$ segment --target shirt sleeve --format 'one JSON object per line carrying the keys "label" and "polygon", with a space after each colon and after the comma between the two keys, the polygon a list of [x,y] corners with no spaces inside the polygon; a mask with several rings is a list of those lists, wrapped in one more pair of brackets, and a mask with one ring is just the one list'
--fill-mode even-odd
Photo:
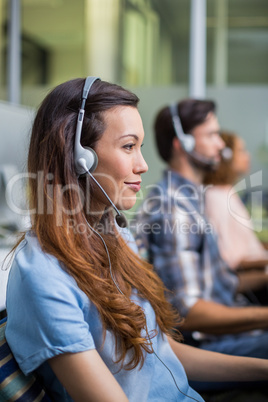
{"label": "shirt sleeve", "polygon": [[[226,187],[215,186],[209,189],[206,194],[206,213],[214,228],[218,236],[218,242],[220,251],[223,258],[231,268],[236,269],[242,261],[245,261],[267,259],[267,254],[264,248],[254,232],[252,221],[245,206],[237,193],[231,193],[232,188]],[[216,204],[218,208],[214,208]]]}
{"label": "shirt sleeve", "polygon": [[183,316],[186,316],[189,310],[202,296],[202,280],[200,271],[201,265],[201,257],[200,252],[202,237],[198,236],[194,233],[198,228],[192,216],[177,206],[171,213],[166,213],[162,211],[142,218],[138,222],[139,228],[136,241],[139,247],[146,245],[148,253],[148,260],[153,264],[156,271],[169,291],[167,295],[168,300],[174,305]]}
{"label": "shirt sleeve", "polygon": [[79,289],[74,279],[63,270],[55,258],[43,253],[25,242],[15,258],[11,269],[7,291],[7,303],[8,321],[6,334],[7,340],[18,363],[25,375],[34,370],[47,360],[61,353],[74,353],[96,348],[90,330],[90,320],[86,321],[86,311],[89,311],[89,301],[85,294]]}
{"label": "shirt sleeve", "polygon": [[[232,222],[230,219],[230,212],[228,211],[227,198],[227,192],[217,190],[214,186],[213,188],[209,188],[206,194],[206,215],[209,220],[212,224],[214,229],[214,233],[217,238],[220,252],[222,257],[227,263],[229,266],[234,268],[240,261],[238,243],[240,243],[239,237],[237,239],[232,226]],[[233,247],[234,243],[236,244],[236,248]]]}
{"label": "shirt sleeve", "polygon": [[169,286],[174,293],[172,302],[179,310],[182,315],[186,316],[191,308],[199,299],[203,297],[202,288],[202,279],[201,274],[202,266],[201,261],[202,255],[200,252],[202,245],[202,236],[197,235],[198,226],[191,216],[179,208],[176,208],[170,216],[168,221],[166,217],[166,226],[169,221],[173,225],[166,228],[166,235],[162,237],[164,242],[168,248],[166,252],[166,269],[168,269],[169,281]]}

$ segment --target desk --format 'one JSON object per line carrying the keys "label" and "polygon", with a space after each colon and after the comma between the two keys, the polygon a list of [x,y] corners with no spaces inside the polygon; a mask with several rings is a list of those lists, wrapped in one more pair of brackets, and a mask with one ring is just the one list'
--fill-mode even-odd
{"label": "desk", "polygon": [[9,253],[10,249],[8,248],[0,248],[0,311],[1,311],[5,309],[6,297],[6,289],[9,271],[9,269],[7,269],[8,261],[10,261],[9,257],[7,261],[3,266],[3,262],[7,254]]}

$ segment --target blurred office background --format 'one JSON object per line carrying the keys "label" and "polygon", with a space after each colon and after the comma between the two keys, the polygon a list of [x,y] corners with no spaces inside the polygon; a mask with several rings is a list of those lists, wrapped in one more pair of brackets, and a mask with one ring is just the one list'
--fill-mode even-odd
{"label": "blurred office background", "polygon": [[[160,107],[188,96],[212,98],[217,102],[219,122],[223,128],[235,131],[244,138],[252,156],[251,174],[262,171],[255,181],[247,178],[245,190],[262,191],[264,203],[267,185],[268,157],[268,0],[0,0],[0,159],[1,171],[0,224],[10,220],[9,212],[4,206],[6,196],[5,187],[12,174],[14,165],[20,173],[25,170],[25,163],[30,126],[37,106],[52,87],[68,79],[90,75],[98,75],[104,80],[115,82],[131,89],[141,97],[140,112],[143,119],[146,136],[143,152],[150,168],[143,181],[143,191],[160,177],[163,164],[159,159],[155,147],[152,128],[154,116]],[[258,215],[265,223],[265,211]]]}

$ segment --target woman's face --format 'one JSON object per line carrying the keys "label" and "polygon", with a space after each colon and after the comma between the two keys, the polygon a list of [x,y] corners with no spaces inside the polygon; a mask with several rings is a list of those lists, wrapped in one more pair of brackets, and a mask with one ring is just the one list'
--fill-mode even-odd
{"label": "woman's face", "polygon": [[233,152],[232,171],[233,169],[234,174],[238,177],[242,176],[248,173],[250,168],[250,155],[246,148],[245,143],[241,138],[237,138],[235,141]]}
{"label": "woman's face", "polygon": [[[105,190],[111,199],[119,209],[129,209],[133,207],[136,201],[136,193],[140,190],[141,182],[141,175],[147,171],[148,167],[142,155],[141,150],[144,137],[144,131],[142,121],[139,113],[136,108],[128,106],[118,106],[104,112],[104,119],[106,128],[102,136],[96,145],[95,150],[98,156],[98,166],[94,172],[94,176]],[[94,194],[94,198],[102,209],[110,204],[100,190],[96,189]]]}

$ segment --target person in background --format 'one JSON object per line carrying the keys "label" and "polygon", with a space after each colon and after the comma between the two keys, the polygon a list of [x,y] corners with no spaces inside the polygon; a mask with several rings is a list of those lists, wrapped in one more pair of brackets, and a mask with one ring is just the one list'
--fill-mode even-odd
{"label": "person in background", "polygon": [[[209,100],[185,99],[181,102],[163,107],[156,115],[154,126],[157,148],[160,155],[167,165],[162,178],[157,184],[149,186],[151,189],[139,207],[132,228],[141,256],[151,263],[167,288],[167,298],[185,319],[181,327],[187,342],[198,345],[201,349],[221,352],[234,355],[268,358],[268,308],[252,305],[242,293],[248,285],[221,257],[212,226],[207,220],[204,211],[204,197],[206,188],[203,183],[207,170],[217,169],[226,145],[220,135],[220,128],[216,114],[216,104]],[[268,275],[264,274],[252,287],[258,287],[268,283]],[[222,384],[214,385],[210,383],[206,386],[209,390],[215,387],[223,388]],[[202,385],[198,383],[198,389],[203,389]]]}
{"label": "person in background", "polygon": [[[182,344],[172,330],[180,319],[164,297],[164,286],[149,264],[139,259],[120,235],[118,228],[125,227],[127,222],[120,210],[133,207],[140,187],[142,174],[148,170],[141,152],[144,136],[142,121],[137,108],[138,100],[137,96],[121,87],[93,77],[76,79],[63,83],[50,92],[40,106],[33,125],[28,160],[30,206],[32,227],[22,238],[17,246],[8,281],[6,339],[20,367],[25,374],[33,372],[41,378],[50,396],[56,401],[132,402],[141,401],[204,401],[189,385],[186,373],[190,379],[235,381],[268,380],[268,360],[235,357],[202,351]],[[116,211],[116,224],[112,210]]]}
{"label": "person in background", "polygon": [[204,183],[208,186],[206,191],[205,200],[205,210],[208,220],[212,223],[218,238],[218,243],[221,255],[231,268],[236,269],[240,269],[244,267],[251,268],[262,267],[268,264],[268,252],[256,236],[250,216],[244,204],[235,189],[235,184],[249,172],[250,166],[250,155],[242,138],[231,132],[221,131],[221,137],[225,144],[232,152],[229,159],[223,158],[216,170],[207,172],[204,179]]}

